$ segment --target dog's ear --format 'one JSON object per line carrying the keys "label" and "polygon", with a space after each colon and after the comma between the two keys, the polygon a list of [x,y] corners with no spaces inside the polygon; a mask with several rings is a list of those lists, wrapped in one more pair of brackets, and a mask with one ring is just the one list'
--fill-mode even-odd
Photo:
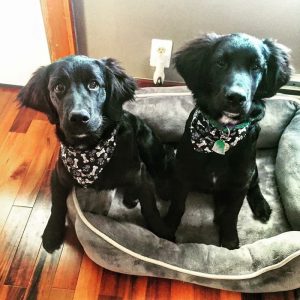
{"label": "dog's ear", "polygon": [[107,69],[108,80],[107,83],[110,87],[110,97],[115,99],[122,104],[125,102],[134,98],[135,91],[137,87],[134,79],[126,74],[122,67],[121,67],[117,61],[111,58],[107,58],[102,60],[102,61]]}
{"label": "dog's ear", "polygon": [[263,42],[265,49],[265,54],[267,61],[267,66],[265,71],[261,82],[256,93],[255,98],[262,97],[260,98],[271,97],[277,93],[280,88],[288,82],[292,73],[293,69],[290,65],[290,50],[285,46],[274,41],[270,39],[264,39]]}
{"label": "dog's ear", "polygon": [[57,124],[58,120],[58,116],[56,111],[52,104],[49,95],[48,86],[49,74],[48,76],[49,70],[49,66],[45,67],[40,67],[33,75],[29,81],[21,90],[17,97],[17,98],[22,106],[29,107],[41,112],[45,113],[52,124]]}
{"label": "dog's ear", "polygon": [[123,69],[115,59],[109,58],[105,58],[99,61],[104,65],[106,69],[106,85],[107,99],[106,103],[105,108],[109,115],[116,120],[120,120],[119,119],[122,113],[122,106],[126,101],[134,99],[135,90],[137,88],[135,80],[131,77],[127,75]]}
{"label": "dog's ear", "polygon": [[206,66],[208,62],[208,59],[213,47],[220,36],[216,34],[212,33],[199,38],[192,41],[187,44],[175,54],[174,59],[175,66],[178,72],[184,79],[189,89],[196,95],[198,90],[202,90],[205,88],[205,84]]}

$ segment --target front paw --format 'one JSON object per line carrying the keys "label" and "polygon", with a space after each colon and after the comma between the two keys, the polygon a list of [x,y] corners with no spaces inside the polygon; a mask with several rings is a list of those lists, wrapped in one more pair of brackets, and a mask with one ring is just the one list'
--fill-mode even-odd
{"label": "front paw", "polygon": [[160,231],[159,236],[164,239],[168,240],[175,243],[176,241],[175,232],[176,234],[176,229],[166,226],[161,230]]}
{"label": "front paw", "polygon": [[158,221],[156,224],[150,223],[147,224],[147,228],[153,233],[160,238],[171,241],[171,242],[175,242],[176,238],[175,239],[175,234],[176,230],[173,229],[166,225],[164,221],[163,223],[162,220],[158,220],[160,221],[158,225]]}
{"label": "front paw", "polygon": [[133,199],[125,198],[124,196],[123,203],[126,207],[126,208],[131,209],[135,208],[137,205],[139,201],[137,200],[139,199]]}
{"label": "front paw", "polygon": [[271,213],[272,211],[267,201],[263,198],[261,198],[260,201],[257,201],[255,206],[252,210],[255,217],[255,218],[264,223],[266,223],[270,218]]}
{"label": "front paw", "polygon": [[59,249],[62,243],[63,243],[65,230],[64,223],[63,225],[53,224],[49,219],[49,221],[46,227],[42,236],[42,243],[44,248],[48,253],[52,253],[54,250]]}
{"label": "front paw", "polygon": [[238,249],[239,247],[239,241],[238,237],[234,237],[230,238],[223,237],[223,239],[221,236],[220,242],[220,246],[226,248],[230,250]]}

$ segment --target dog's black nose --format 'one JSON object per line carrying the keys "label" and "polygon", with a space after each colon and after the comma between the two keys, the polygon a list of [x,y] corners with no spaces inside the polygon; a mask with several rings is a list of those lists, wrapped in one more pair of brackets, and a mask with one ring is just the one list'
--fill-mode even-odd
{"label": "dog's black nose", "polygon": [[246,101],[246,93],[243,89],[239,88],[234,88],[236,89],[229,89],[225,94],[227,101],[231,104],[238,104],[242,103]]}
{"label": "dog's black nose", "polygon": [[72,111],[69,116],[69,120],[74,123],[81,124],[87,123],[90,119],[90,117],[89,113],[85,110],[80,110],[78,111]]}

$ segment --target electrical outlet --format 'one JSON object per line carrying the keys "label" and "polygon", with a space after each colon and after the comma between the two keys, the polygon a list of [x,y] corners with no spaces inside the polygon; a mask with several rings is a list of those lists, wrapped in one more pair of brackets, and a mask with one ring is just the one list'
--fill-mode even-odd
{"label": "electrical outlet", "polygon": [[159,64],[161,64],[162,63],[165,68],[168,68],[170,65],[171,56],[172,48],[173,43],[172,40],[152,39],[151,45],[150,66],[155,67]]}

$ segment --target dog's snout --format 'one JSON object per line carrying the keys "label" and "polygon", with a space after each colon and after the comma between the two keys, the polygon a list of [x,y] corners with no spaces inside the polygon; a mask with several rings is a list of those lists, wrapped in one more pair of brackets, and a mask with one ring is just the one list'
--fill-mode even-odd
{"label": "dog's snout", "polygon": [[80,125],[81,124],[87,123],[90,119],[90,117],[89,113],[85,110],[80,110],[76,111],[72,111],[69,116],[69,120],[73,123],[75,124],[75,123]]}
{"label": "dog's snout", "polygon": [[235,87],[237,88],[232,88],[226,91],[225,96],[229,104],[240,104],[246,101],[247,97],[245,90],[239,87]]}

